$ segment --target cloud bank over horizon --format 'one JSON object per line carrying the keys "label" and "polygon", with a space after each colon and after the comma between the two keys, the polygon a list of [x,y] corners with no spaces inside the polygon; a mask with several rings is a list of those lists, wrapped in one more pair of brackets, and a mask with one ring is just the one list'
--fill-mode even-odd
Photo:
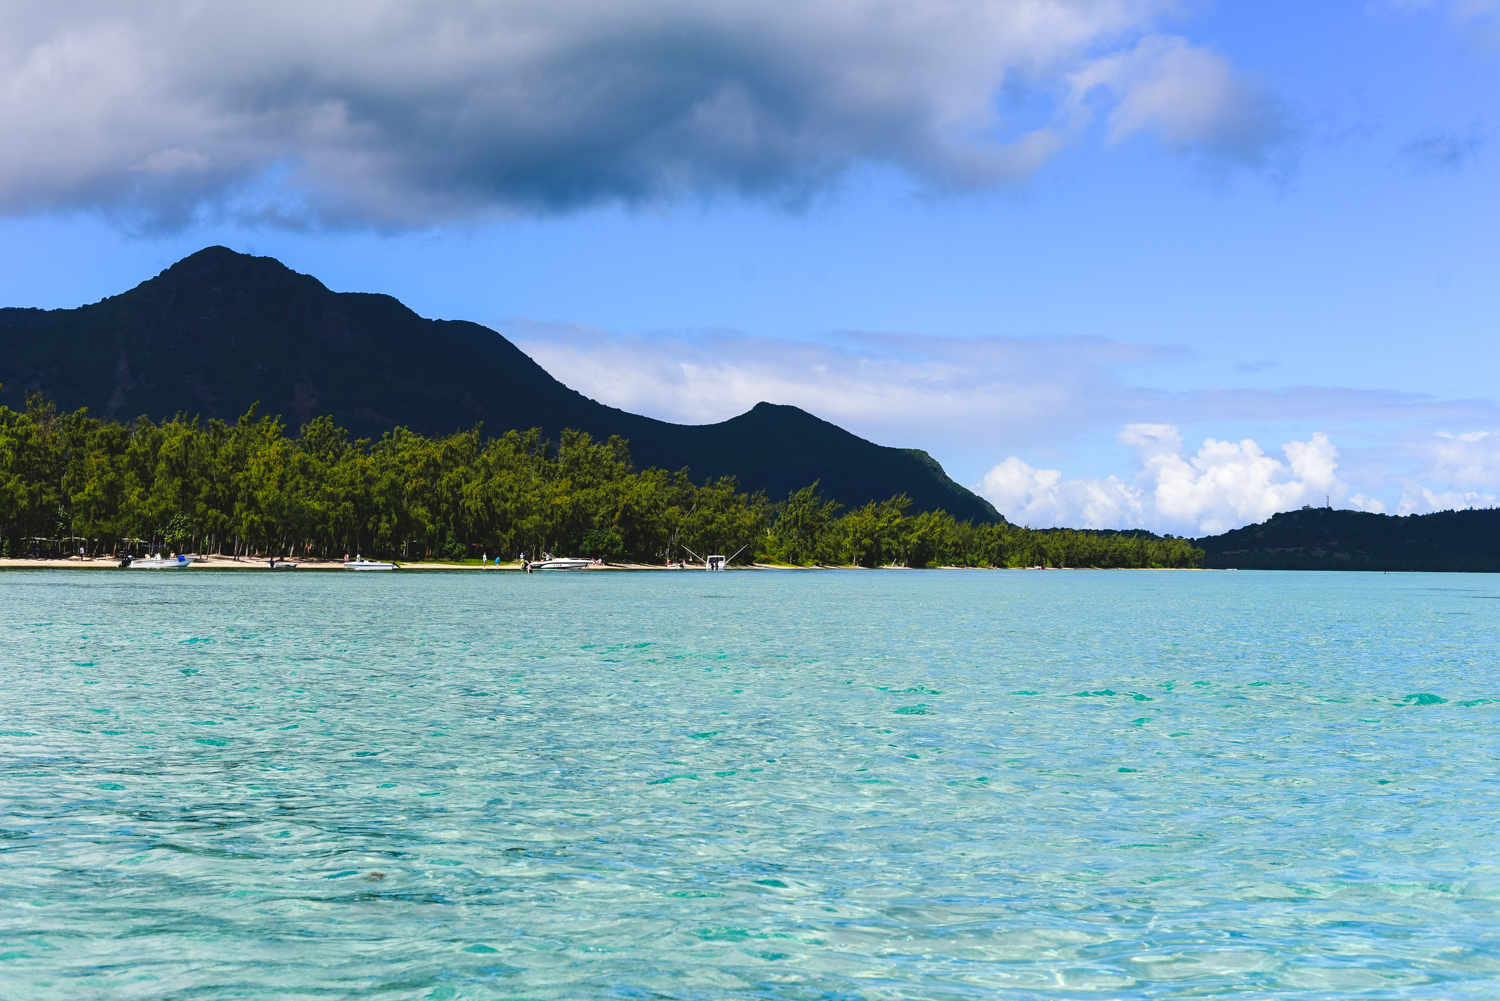
{"label": "cloud bank over horizon", "polygon": [[1500,431],[1434,432],[1408,440],[1404,449],[1410,472],[1394,478],[1399,494],[1393,505],[1362,492],[1338,474],[1338,451],[1327,434],[1316,431],[1308,442],[1292,441],[1281,446],[1286,462],[1268,455],[1252,438],[1235,442],[1207,439],[1195,454],[1185,454],[1183,437],[1174,425],[1128,425],[1117,438],[1134,449],[1140,469],[1129,481],[1114,476],[1065,480],[1059,470],[1034,468],[1013,455],[989,471],[973,488],[1014,521],[1036,527],[1139,528],[1198,537],[1219,534],[1304,505],[1334,507],[1401,516],[1500,506]]}
{"label": "cloud bank over horizon", "polygon": [[1036,527],[1055,525],[1084,528],[1144,528],[1196,536],[1215,535],[1309,503],[1319,507],[1337,498],[1339,505],[1383,512],[1383,505],[1358,495],[1349,499],[1349,488],[1337,477],[1337,452],[1326,434],[1316,432],[1308,442],[1292,441],[1283,446],[1286,462],[1270,457],[1251,438],[1236,442],[1207,439],[1195,455],[1183,455],[1183,435],[1172,425],[1132,424],[1119,434],[1119,441],[1134,448],[1142,470],[1129,482],[1117,478],[1064,480],[1058,470],[1035,469],[1013,456],[993,468],[975,488],[1014,521]]}
{"label": "cloud bank over horizon", "polygon": [[[799,406],[881,444],[926,447],[945,442],[948,455],[989,456],[970,485],[1013,521],[1040,527],[1139,528],[1192,536],[1220,533],[1308,503],[1403,515],[1447,509],[1494,506],[1500,498],[1500,406],[1485,400],[1440,400],[1426,395],[1329,387],[1169,392],[1137,384],[1126,376],[1182,358],[1184,349],[1087,337],[952,337],[843,331],[818,340],[786,341],[725,330],[651,337],[620,335],[582,325],[513,320],[503,332],[562,382],[609,405],[679,423],[714,423],[742,413],[761,400]],[[1065,478],[1062,472],[1017,454],[1045,453],[1067,439],[1097,438],[1105,433],[1130,449],[1135,468],[1099,477]],[[1276,458],[1252,438],[1230,441],[1207,438],[1196,451],[1187,451],[1180,425],[1221,426],[1267,420],[1308,429]],[[1343,456],[1329,425],[1358,440]]]}
{"label": "cloud bank over horizon", "polygon": [[1244,78],[1225,56],[1156,29],[1178,6],[1168,0],[940,0],[899,6],[868,0],[776,0],[755,4],[710,0],[623,0],[605,5],[577,0],[434,0],[220,5],[154,0],[125,5],[87,0],[69,5],[9,4],[0,13],[0,213],[100,210],[128,225],[171,230],[212,216],[260,225],[404,228],[727,195],[795,205],[820,194],[861,165],[894,168],[929,191],[965,190],[1021,182],[1097,122],[1112,143],[1137,133],[1153,135],[1169,147],[1254,168],[1289,139],[1284,113],[1273,95]]}

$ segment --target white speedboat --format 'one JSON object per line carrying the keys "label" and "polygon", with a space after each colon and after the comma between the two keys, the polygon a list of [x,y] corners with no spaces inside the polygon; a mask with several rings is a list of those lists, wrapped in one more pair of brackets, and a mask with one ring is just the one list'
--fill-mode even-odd
{"label": "white speedboat", "polygon": [[299,564],[295,562],[276,560],[271,560],[267,562],[271,570],[289,570],[296,569]]}
{"label": "white speedboat", "polygon": [[158,556],[135,559],[128,557],[121,564],[128,568],[157,569],[172,569],[183,568],[194,562],[194,557],[179,554],[174,556]]}
{"label": "white speedboat", "polygon": [[697,559],[702,560],[705,570],[712,571],[726,571],[731,561],[736,558],[748,548],[748,544],[740,547],[733,555],[727,557],[716,554],[705,557],[700,557],[690,549],[686,550]]}
{"label": "white speedboat", "polygon": [[399,569],[394,562],[368,561],[358,555],[354,561],[345,561],[343,565],[345,569],[363,571],[390,570]]}
{"label": "white speedboat", "polygon": [[553,558],[541,562],[530,564],[528,571],[579,571],[587,569],[591,564],[591,560],[576,558]]}

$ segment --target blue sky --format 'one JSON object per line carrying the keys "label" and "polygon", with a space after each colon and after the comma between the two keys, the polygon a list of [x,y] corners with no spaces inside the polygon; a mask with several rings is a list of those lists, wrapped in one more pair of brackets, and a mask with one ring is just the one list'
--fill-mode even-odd
{"label": "blue sky", "polygon": [[1213,533],[1310,501],[1400,513],[1494,504],[1500,490],[1496,115],[1500,86],[1500,8],[1483,0],[1381,0],[1326,4],[1040,0],[884,5],[865,2],[365,5],[363,19],[316,22],[291,3],[220,19],[165,0],[132,8],[82,5],[65,16],[15,8],[0,53],[0,121],[14,140],[0,159],[0,303],[69,307],[126,289],[208,243],[273,256],[339,290],[388,291],[426,316],[474,319],[506,333],[570,386],[627,409],[690,423],[725,419],[762,399],[796,404],[884,444],[924,447],[1016,521]]}

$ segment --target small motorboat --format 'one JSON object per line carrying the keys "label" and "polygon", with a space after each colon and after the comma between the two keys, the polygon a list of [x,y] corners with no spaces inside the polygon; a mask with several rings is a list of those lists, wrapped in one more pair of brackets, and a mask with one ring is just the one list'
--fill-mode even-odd
{"label": "small motorboat", "polygon": [[269,569],[276,570],[289,570],[296,569],[299,564],[295,562],[286,561],[273,559],[268,561]]}
{"label": "small motorboat", "polygon": [[390,570],[399,569],[398,565],[392,562],[368,561],[357,555],[354,561],[345,561],[343,565],[345,569],[363,571]]}
{"label": "small motorboat", "polygon": [[688,552],[703,562],[705,571],[726,571],[730,562],[739,556],[749,545],[741,546],[733,555],[727,557],[716,554],[705,557],[699,557],[689,549]]}
{"label": "small motorboat", "polygon": [[550,558],[543,561],[530,564],[527,571],[579,571],[587,569],[591,566],[592,560],[578,558]]}
{"label": "small motorboat", "polygon": [[121,561],[120,566],[126,568],[159,569],[174,569],[187,567],[194,561],[195,557],[179,554],[174,556],[164,556],[160,555],[138,559],[127,556]]}

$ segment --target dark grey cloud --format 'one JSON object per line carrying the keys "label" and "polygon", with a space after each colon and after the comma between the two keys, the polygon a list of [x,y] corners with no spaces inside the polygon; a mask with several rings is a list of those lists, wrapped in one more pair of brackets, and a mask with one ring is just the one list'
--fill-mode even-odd
{"label": "dark grey cloud", "polygon": [[[328,0],[318,3],[203,4],[186,0],[84,1],[66,4],[8,3],[0,12],[0,212],[90,208],[169,228],[212,212],[284,225],[349,224],[398,228],[505,215],[722,195],[796,201],[827,186],[858,163],[891,165],[935,189],[978,187],[1024,179],[1067,141],[1074,127],[1064,107],[1071,77],[1135,44],[1172,0],[934,0],[896,5],[882,0],[407,0]],[[1160,87],[1124,95],[1154,116],[1168,142],[1185,136],[1242,156],[1260,141],[1259,105],[1234,96],[1188,109]],[[1051,125],[1011,125],[995,97],[1008,80],[1058,97],[1059,114]],[[1167,56],[1191,69],[1196,50],[1181,42]]]}

